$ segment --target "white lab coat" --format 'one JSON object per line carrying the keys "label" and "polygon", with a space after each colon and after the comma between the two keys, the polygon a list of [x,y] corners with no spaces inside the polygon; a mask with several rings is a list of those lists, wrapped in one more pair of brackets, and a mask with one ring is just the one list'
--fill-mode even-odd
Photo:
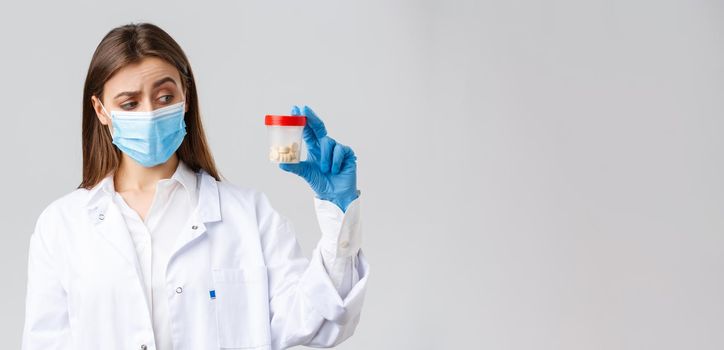
{"label": "white lab coat", "polygon": [[[353,282],[351,290],[342,298],[327,274],[318,246],[309,260],[304,257],[288,221],[274,210],[263,193],[237,187],[225,181],[219,182],[201,169],[198,210],[189,220],[174,248],[166,272],[169,313],[174,350],[243,349],[281,349],[301,344],[317,347],[334,346],[351,336],[359,321],[369,267],[360,249],[350,277]],[[141,273],[133,244],[121,214],[109,196],[100,194],[97,186],[90,190],[78,189],[51,203],[40,215],[30,240],[25,326],[23,336],[23,350],[77,349],[108,350],[155,349],[152,322],[141,282]],[[321,213],[317,210],[321,230],[342,230],[342,236],[359,229],[358,215],[359,205],[355,199],[344,214]]]}

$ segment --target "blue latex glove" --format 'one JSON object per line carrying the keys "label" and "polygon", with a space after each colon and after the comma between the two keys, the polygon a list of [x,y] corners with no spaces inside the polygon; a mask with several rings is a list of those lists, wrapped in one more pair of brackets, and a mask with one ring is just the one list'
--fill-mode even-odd
{"label": "blue latex glove", "polygon": [[299,175],[310,185],[318,198],[335,203],[344,213],[350,203],[359,196],[356,185],[356,157],[352,149],[348,146],[340,144],[328,136],[323,122],[308,106],[304,106],[301,112],[298,106],[293,106],[291,115],[306,115],[306,124],[303,130],[303,137],[308,150],[308,156],[306,160],[299,163],[285,163],[279,164],[280,169]]}

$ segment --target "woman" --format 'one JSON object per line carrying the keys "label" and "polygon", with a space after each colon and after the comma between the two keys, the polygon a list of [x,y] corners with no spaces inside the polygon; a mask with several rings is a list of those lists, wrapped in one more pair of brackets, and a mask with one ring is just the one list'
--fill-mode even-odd
{"label": "woman", "polygon": [[298,164],[281,164],[280,168],[303,177],[316,193],[314,201],[322,236],[309,261],[303,256],[289,222],[272,208],[264,193],[237,187],[219,178],[201,123],[195,80],[185,53],[167,33],[152,24],[131,24],[112,29],[100,42],[91,61],[84,88],[82,132],[83,180],[78,188],[49,204],[38,218],[30,243],[23,349],[149,349],[281,349],[300,344],[317,347],[332,347],[352,335],[360,317],[369,267],[360,249],[359,192],[356,187],[356,158],[351,149],[330,139],[321,120],[308,108],[293,107],[292,114],[306,116],[304,135],[310,159]]}

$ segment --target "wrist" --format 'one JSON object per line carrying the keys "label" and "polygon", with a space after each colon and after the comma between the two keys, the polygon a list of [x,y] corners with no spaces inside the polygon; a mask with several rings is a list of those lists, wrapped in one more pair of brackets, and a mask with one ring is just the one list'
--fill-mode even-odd
{"label": "wrist", "polygon": [[359,197],[361,191],[357,189],[357,190],[352,191],[341,194],[321,195],[317,195],[318,199],[326,200],[331,202],[338,206],[342,211],[342,212],[346,212],[346,210],[350,203]]}

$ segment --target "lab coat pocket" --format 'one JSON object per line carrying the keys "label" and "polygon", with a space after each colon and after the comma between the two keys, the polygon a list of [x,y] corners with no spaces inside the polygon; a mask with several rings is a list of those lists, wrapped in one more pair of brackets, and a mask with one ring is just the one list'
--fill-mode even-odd
{"label": "lab coat pocket", "polygon": [[215,292],[215,301],[219,344],[222,349],[232,349],[263,348],[270,344],[270,323],[266,268],[261,266],[257,267],[238,269],[213,269],[212,273]]}

